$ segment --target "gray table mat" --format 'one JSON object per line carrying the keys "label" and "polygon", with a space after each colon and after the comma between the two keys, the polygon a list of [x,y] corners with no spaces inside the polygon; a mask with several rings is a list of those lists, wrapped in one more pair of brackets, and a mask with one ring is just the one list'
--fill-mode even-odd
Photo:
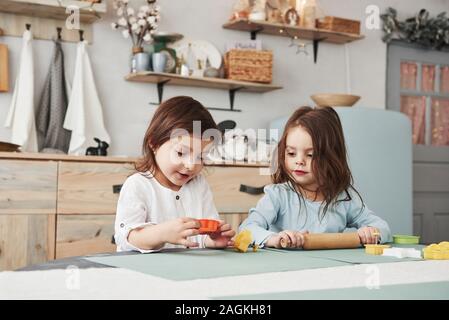
{"label": "gray table mat", "polygon": [[256,252],[239,253],[232,249],[222,250],[199,249],[167,251],[127,256],[117,256],[91,257],[86,259],[94,263],[127,269],[172,280],[188,280],[264,273],[334,267],[356,264],[369,263],[388,263],[411,260],[421,260],[419,259],[400,259],[392,257],[374,256],[365,254],[364,249],[324,250],[315,251],[263,249]]}
{"label": "gray table mat", "polygon": [[192,249],[180,251],[172,251],[126,256],[92,257],[86,259],[92,262],[136,271],[155,276],[173,280],[188,280],[254,274],[272,272],[291,271],[307,269],[335,267],[349,265],[348,263],[339,261],[310,257],[303,254],[294,254],[283,252],[279,252],[268,250],[259,250],[256,252],[239,253],[232,249],[224,250],[198,249]]}

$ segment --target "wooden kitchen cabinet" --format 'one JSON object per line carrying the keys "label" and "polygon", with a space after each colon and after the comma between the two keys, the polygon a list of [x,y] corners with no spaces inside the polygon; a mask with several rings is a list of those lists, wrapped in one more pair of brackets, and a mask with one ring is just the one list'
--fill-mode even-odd
{"label": "wooden kitchen cabinet", "polygon": [[55,240],[56,196],[57,172],[57,162],[0,159],[0,270],[9,270],[24,267],[28,265],[41,263],[54,258]]}
{"label": "wooden kitchen cabinet", "polygon": [[29,214],[9,214],[7,215],[0,215],[0,271],[7,270],[12,270],[30,265],[43,263],[54,258],[55,250],[55,215]]}
{"label": "wooden kitchen cabinet", "polygon": [[[113,241],[115,214],[120,188],[128,176],[134,172],[133,162],[137,159],[129,158],[56,155],[42,154],[7,153],[0,152],[0,270],[11,270],[44,262],[51,259],[110,252],[114,252],[116,248]],[[255,205],[262,195],[262,187],[270,182],[270,176],[260,175],[258,166],[212,164],[206,166],[203,173],[211,187],[216,205],[221,217],[236,230],[241,222],[247,215],[249,209]],[[248,190],[257,193],[249,195]]]}
{"label": "wooden kitchen cabinet", "polygon": [[[271,184],[271,177],[260,173],[260,167],[242,166],[207,166],[204,170],[204,174],[211,188],[216,206],[220,214],[220,218],[231,225],[232,229],[237,232],[240,224],[248,215],[249,210],[256,205],[258,201],[263,195],[262,189],[266,185]],[[257,194],[251,194],[244,191],[249,188]]]}
{"label": "wooden kitchen cabinet", "polygon": [[115,251],[115,245],[111,242],[114,231],[115,208],[119,193],[113,187],[123,183],[132,171],[132,159],[105,157],[79,157],[62,155],[7,153],[0,153],[0,270],[12,270],[34,264],[42,263],[51,259],[90,254]]}
{"label": "wooden kitchen cabinet", "polygon": [[133,173],[133,163],[110,163],[60,162],[58,176],[58,193],[57,210],[58,214],[56,242],[56,259],[61,258],[116,251],[116,247],[112,240],[114,233],[114,223],[116,209],[120,188],[128,176]]}
{"label": "wooden kitchen cabinet", "polygon": [[115,214],[116,210],[116,205],[118,200],[119,190],[114,191],[114,186],[123,184],[127,177],[133,173],[133,167],[131,163],[94,163],[72,162],[62,162],[59,164],[58,185],[58,199],[57,210],[58,214]]}
{"label": "wooden kitchen cabinet", "polygon": [[4,160],[0,158],[0,214],[56,214],[56,196],[57,174],[57,162],[51,161]]}
{"label": "wooden kitchen cabinet", "polygon": [[97,253],[112,252],[116,251],[116,246],[111,241],[114,234],[114,225],[115,215],[58,215],[58,218],[56,227],[57,231],[56,242],[56,259],[75,256],[80,256]]}
{"label": "wooden kitchen cabinet", "polygon": [[213,193],[215,203],[218,211],[224,214],[243,213],[247,213],[252,206],[253,208],[264,193],[260,190],[255,194],[251,194],[241,191],[241,187],[249,187],[253,189],[260,189],[264,186],[271,183],[270,176],[260,174],[258,167],[245,167],[223,166],[209,166],[205,168],[204,174],[210,186]]}

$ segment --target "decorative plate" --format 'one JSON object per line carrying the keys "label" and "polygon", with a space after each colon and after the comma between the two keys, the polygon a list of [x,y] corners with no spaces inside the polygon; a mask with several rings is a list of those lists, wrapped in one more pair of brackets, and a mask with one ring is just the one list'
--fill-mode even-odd
{"label": "decorative plate", "polygon": [[211,43],[207,41],[199,40],[192,40],[184,39],[182,40],[170,45],[170,47],[176,50],[176,54],[179,59],[182,55],[186,61],[188,56],[189,44],[191,44],[191,47],[196,58],[201,60],[205,63],[209,58],[210,66],[219,69],[222,63],[222,56],[219,50]]}

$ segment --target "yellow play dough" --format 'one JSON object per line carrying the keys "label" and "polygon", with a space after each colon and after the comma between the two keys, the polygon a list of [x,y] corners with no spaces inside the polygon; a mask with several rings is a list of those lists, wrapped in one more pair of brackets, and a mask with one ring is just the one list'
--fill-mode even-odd
{"label": "yellow play dough", "polygon": [[367,254],[376,255],[382,255],[385,248],[390,248],[390,245],[386,245],[370,244],[366,244],[365,247],[365,251]]}
{"label": "yellow play dough", "polygon": [[249,246],[252,242],[252,235],[250,231],[248,230],[243,230],[243,231],[239,233],[236,237],[234,241],[235,245],[235,248],[240,252],[245,252],[247,251]]}
{"label": "yellow play dough", "polygon": [[449,243],[448,241],[444,241],[437,244],[432,244],[428,246],[423,249],[424,255],[424,259],[431,260],[449,260]]}

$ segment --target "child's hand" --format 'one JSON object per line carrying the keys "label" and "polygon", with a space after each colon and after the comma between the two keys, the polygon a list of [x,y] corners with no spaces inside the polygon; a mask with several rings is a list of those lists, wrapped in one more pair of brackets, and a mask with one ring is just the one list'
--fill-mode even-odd
{"label": "child's hand", "polygon": [[188,241],[187,237],[194,236],[199,234],[200,223],[196,219],[185,217],[181,218],[177,218],[163,223],[160,225],[163,226],[162,235],[164,242],[179,245],[183,245],[187,247],[197,247],[200,245],[196,242]]}
{"label": "child's hand", "polygon": [[225,221],[220,221],[219,228],[217,232],[209,234],[206,238],[205,243],[205,247],[210,248],[225,248],[234,245],[234,241],[230,240],[236,234],[234,230],[232,230],[231,225],[224,222]]}
{"label": "child's hand", "polygon": [[267,247],[282,248],[301,248],[304,244],[304,235],[308,233],[308,231],[302,233],[297,231],[285,230],[277,234],[272,235],[266,242],[265,244]]}
{"label": "child's hand", "polygon": [[373,227],[363,227],[357,230],[360,240],[362,244],[377,244],[377,243],[380,238],[379,234],[380,234],[378,229]]}

